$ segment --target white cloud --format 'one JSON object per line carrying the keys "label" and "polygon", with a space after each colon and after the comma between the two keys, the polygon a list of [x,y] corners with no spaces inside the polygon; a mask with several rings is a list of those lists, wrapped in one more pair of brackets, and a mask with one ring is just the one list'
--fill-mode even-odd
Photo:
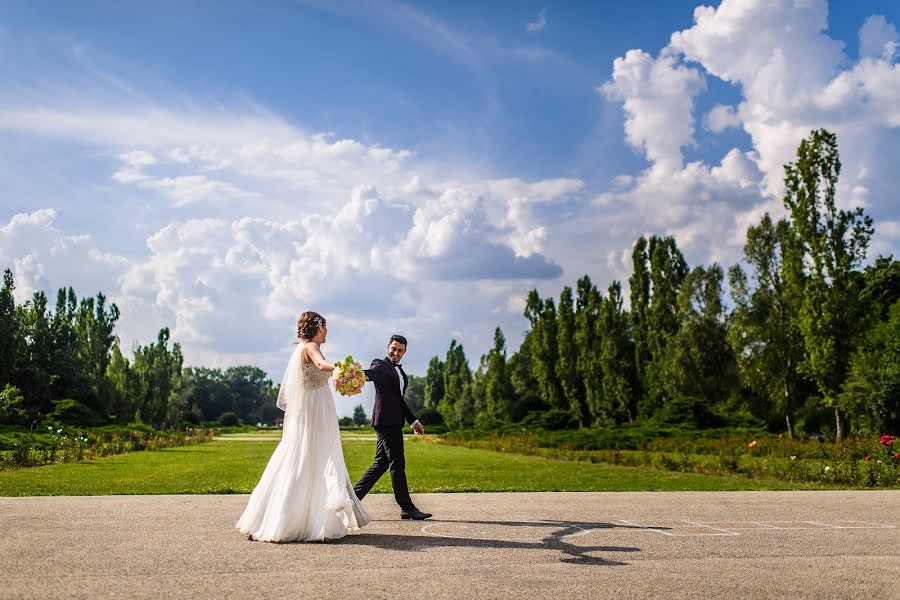
{"label": "white cloud", "polygon": [[545,7],[538,14],[536,20],[527,24],[526,29],[529,32],[538,32],[543,30],[546,25],[546,13],[547,11]]}
{"label": "white cloud", "polygon": [[883,15],[872,15],[865,22],[859,32],[860,58],[869,58],[891,60],[898,49],[898,42],[900,42],[900,36],[894,24],[887,21]]}
{"label": "white cloud", "polygon": [[699,71],[680,64],[676,55],[665,49],[655,60],[650,54],[639,50],[629,50],[625,56],[614,60],[612,80],[601,86],[600,90],[608,99],[622,101],[626,115],[625,126],[626,139],[632,147],[643,152],[649,160],[667,171],[675,171],[681,168],[683,163],[681,148],[693,142],[693,117],[694,97],[705,88],[705,81]]}
{"label": "white cloud", "polygon": [[55,209],[47,208],[28,213],[13,215],[9,222],[0,227],[0,265],[13,271],[16,302],[22,303],[30,299],[34,292],[41,290],[48,294],[51,304],[55,301],[55,293],[58,288],[72,286],[80,296],[94,296],[98,291],[110,295],[110,287],[128,266],[125,259],[100,250],[90,235],[69,235],[58,229],[55,223],[57,217]]}
{"label": "white cloud", "polygon": [[735,107],[718,104],[706,114],[704,118],[704,127],[710,131],[716,133],[720,133],[726,129],[740,126],[741,121],[736,112]]}

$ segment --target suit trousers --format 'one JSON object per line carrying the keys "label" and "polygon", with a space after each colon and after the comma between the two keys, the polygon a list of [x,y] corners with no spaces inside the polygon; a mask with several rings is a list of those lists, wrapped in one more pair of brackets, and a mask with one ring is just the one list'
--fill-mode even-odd
{"label": "suit trousers", "polygon": [[392,487],[397,504],[404,510],[414,510],[415,506],[410,498],[405,470],[405,463],[403,433],[403,425],[385,426],[376,428],[377,440],[375,460],[355,485],[354,490],[360,500],[366,495],[386,471],[390,470]]}

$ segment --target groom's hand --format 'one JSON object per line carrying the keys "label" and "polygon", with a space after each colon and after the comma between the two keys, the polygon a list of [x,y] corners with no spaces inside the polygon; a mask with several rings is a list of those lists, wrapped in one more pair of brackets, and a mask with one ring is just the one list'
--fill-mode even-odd
{"label": "groom's hand", "polygon": [[424,435],[425,431],[423,426],[421,423],[417,421],[412,426],[413,430],[416,435]]}

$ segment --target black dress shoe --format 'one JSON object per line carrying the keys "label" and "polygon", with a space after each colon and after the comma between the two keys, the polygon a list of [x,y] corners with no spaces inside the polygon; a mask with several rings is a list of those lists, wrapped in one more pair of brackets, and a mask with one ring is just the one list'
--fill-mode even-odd
{"label": "black dress shoe", "polygon": [[401,511],[401,519],[416,520],[425,520],[433,516],[432,514],[423,512],[417,509],[413,509],[408,511]]}

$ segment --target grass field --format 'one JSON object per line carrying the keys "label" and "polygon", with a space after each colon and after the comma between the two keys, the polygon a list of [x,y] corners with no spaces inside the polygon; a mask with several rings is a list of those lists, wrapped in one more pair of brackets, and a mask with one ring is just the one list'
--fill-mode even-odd
{"label": "grass field", "polygon": [[[406,447],[408,479],[412,493],[441,492],[515,491],[643,491],[828,489],[828,486],[791,484],[777,481],[752,480],[739,476],[717,476],[661,471],[648,468],[605,465],[511,454],[443,445],[432,440],[408,439]],[[199,445],[131,453],[82,462],[0,471],[0,496],[55,495],[166,494],[212,494],[249,493],[257,482],[275,446],[277,437],[270,440],[219,440]],[[351,479],[357,479],[373,460],[375,441],[369,436],[344,436],[344,452]],[[385,475],[372,492],[390,492],[390,477]]]}

